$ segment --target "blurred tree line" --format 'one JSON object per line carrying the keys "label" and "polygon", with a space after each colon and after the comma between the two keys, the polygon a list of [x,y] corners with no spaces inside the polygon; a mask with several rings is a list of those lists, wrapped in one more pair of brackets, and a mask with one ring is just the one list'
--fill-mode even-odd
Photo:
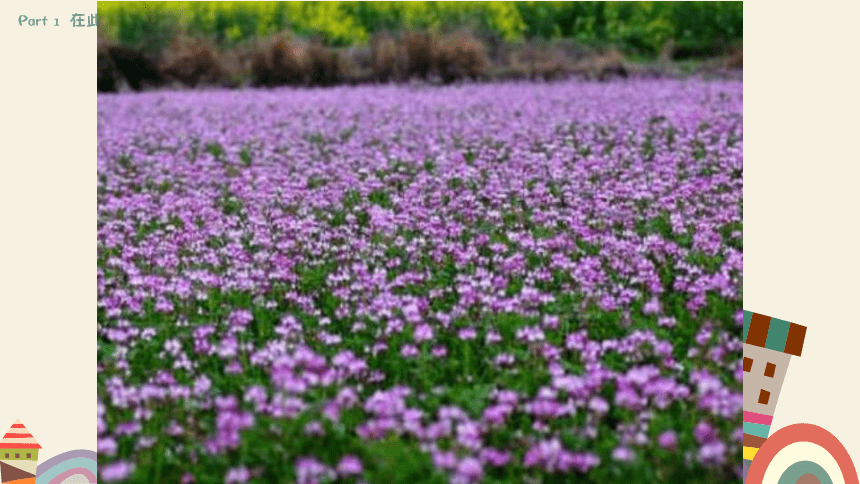
{"label": "blurred tree line", "polygon": [[679,58],[716,55],[743,41],[743,2],[544,2],[534,1],[512,2],[386,2],[98,2],[99,34],[121,44],[156,51],[161,49],[180,31],[207,37],[220,47],[229,48],[255,38],[287,30],[304,37],[318,36],[329,46],[365,44],[374,33],[417,29],[442,32],[466,28],[479,35],[514,43],[525,40],[547,40],[569,39],[586,45],[617,45],[632,55],[656,56],[667,41],[673,41]]}

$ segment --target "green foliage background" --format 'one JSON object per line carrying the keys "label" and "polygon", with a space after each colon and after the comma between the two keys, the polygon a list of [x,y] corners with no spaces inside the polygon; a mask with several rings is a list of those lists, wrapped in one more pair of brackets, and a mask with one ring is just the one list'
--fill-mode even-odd
{"label": "green foliage background", "polygon": [[468,28],[481,35],[489,35],[511,43],[534,38],[549,40],[570,39],[588,45],[614,44],[640,55],[656,55],[667,40],[674,39],[680,49],[694,53],[714,53],[743,39],[743,2],[441,2],[427,1],[403,2],[386,1],[382,2],[98,2],[99,32],[109,39],[123,44],[158,50],[179,30],[209,37],[222,47],[230,47],[247,40],[288,29],[301,36],[320,35],[329,45],[342,46],[366,43],[374,32],[415,28],[439,31]]}

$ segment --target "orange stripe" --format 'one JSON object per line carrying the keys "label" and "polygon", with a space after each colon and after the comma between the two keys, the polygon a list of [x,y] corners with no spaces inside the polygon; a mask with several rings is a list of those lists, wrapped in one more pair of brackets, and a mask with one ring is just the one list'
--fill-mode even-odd
{"label": "orange stripe", "polygon": [[743,447],[750,447],[759,448],[763,445],[766,440],[765,438],[755,436],[744,433],[743,436]]}
{"label": "orange stripe", "polygon": [[19,479],[11,481],[7,481],[2,484],[35,484],[35,477],[31,478],[29,478]]}

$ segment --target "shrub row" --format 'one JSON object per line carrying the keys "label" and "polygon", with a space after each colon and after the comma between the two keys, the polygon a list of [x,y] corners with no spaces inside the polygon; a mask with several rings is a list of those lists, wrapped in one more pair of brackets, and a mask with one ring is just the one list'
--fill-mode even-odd
{"label": "shrub row", "polygon": [[[140,90],[147,86],[178,84],[190,87],[209,86],[234,87],[245,85],[264,87],[291,85],[327,86],[346,83],[385,82],[403,82],[418,79],[434,82],[450,83],[465,80],[513,79],[548,80],[576,75],[600,80],[649,72],[627,61],[622,53],[614,48],[596,50],[572,43],[556,42],[552,44],[533,42],[514,45],[495,39],[482,39],[466,31],[440,34],[414,30],[397,35],[385,33],[375,34],[366,46],[338,47],[326,46],[322,38],[302,39],[285,31],[225,50],[219,49],[211,42],[186,34],[178,35],[157,55],[148,55],[141,51],[99,40],[98,89],[103,92],[117,91],[124,79],[133,90]],[[742,51],[736,51],[727,61],[727,67],[742,67]],[[668,45],[663,54],[671,58],[673,50]]]}
{"label": "shrub row", "polygon": [[411,31],[398,36],[382,33],[373,36],[368,46],[342,47],[336,48],[325,46],[319,37],[307,41],[284,32],[224,51],[219,51],[212,43],[186,35],[179,35],[158,56],[151,56],[137,49],[100,42],[98,50],[98,90],[105,92],[116,91],[124,79],[132,89],[139,90],[148,85],[154,86],[175,83],[190,87],[209,85],[234,87],[245,84],[261,87],[272,87],[282,85],[312,85],[323,86],[346,83],[406,81],[413,78],[451,83],[463,79],[481,80],[499,76],[533,78],[542,70],[550,77],[565,70],[561,57],[556,56],[550,69],[547,62],[532,62],[511,54],[497,63],[491,63],[485,41],[465,32],[436,35],[425,32]]}

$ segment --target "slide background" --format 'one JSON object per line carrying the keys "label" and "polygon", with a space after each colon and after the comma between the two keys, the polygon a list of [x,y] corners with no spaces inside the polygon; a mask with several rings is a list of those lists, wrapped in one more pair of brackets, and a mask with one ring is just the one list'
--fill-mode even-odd
{"label": "slide background", "polygon": [[[860,351],[860,262],[858,214],[860,207],[860,91],[857,87],[857,22],[860,6],[845,2],[780,2],[759,0],[746,2],[745,154],[745,260],[747,290],[744,308],[809,327],[802,358],[792,358],[771,431],[796,422],[815,423],[833,432],[860,463],[860,420],[853,413],[860,404],[856,359]],[[43,447],[39,462],[70,449],[96,450],[96,321],[94,268],[96,220],[96,89],[96,28],[70,26],[72,13],[96,14],[96,2],[12,1],[0,5],[0,44],[4,51],[2,115],[3,143],[0,178],[0,389],[0,432],[19,417]],[[34,18],[49,17],[48,27],[18,27],[17,20],[21,14]]]}

